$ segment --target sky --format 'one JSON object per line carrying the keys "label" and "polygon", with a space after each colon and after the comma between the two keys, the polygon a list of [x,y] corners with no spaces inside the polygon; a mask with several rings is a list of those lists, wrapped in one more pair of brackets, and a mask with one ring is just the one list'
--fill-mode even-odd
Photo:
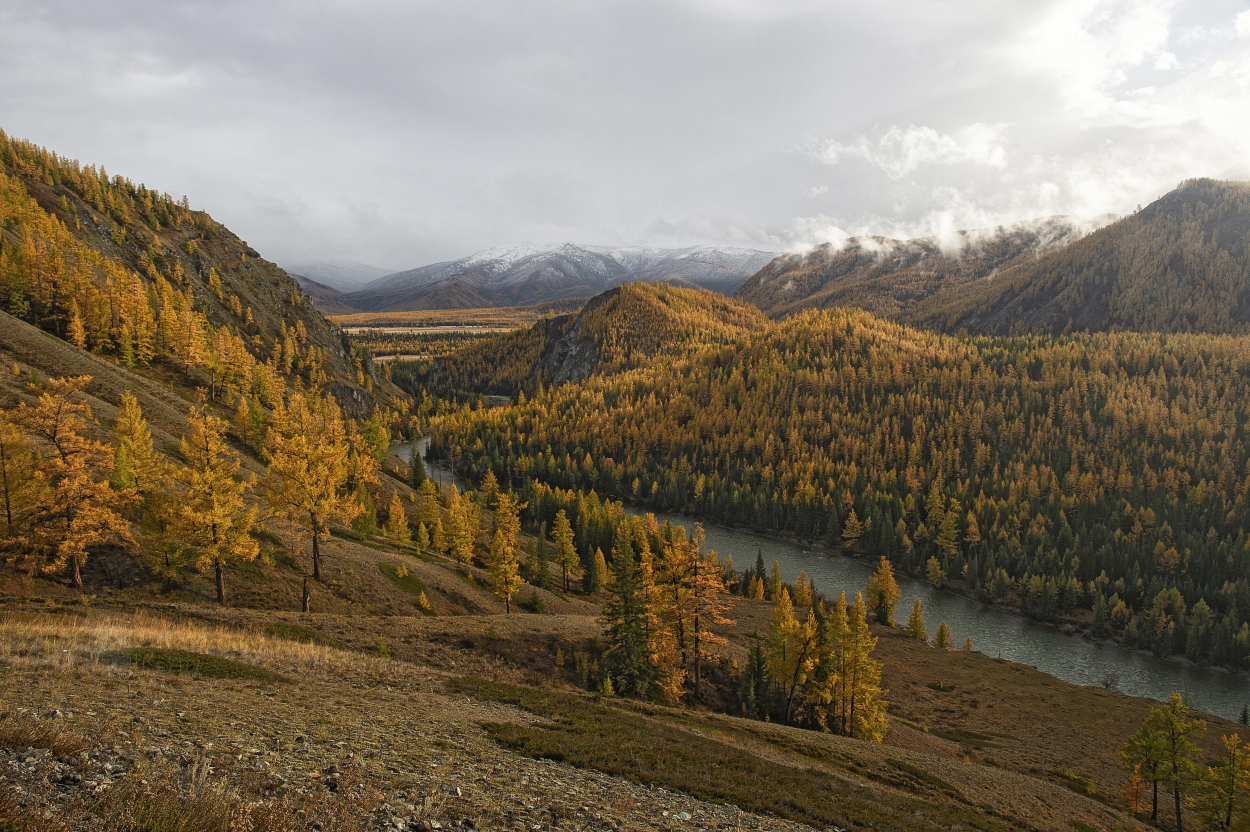
{"label": "sky", "polygon": [[1250,1],[1094,0],[879,0],[851,3],[808,0],[446,0],[235,2],[7,0],[0,5],[0,129],[192,202],[283,266],[342,260],[401,270],[509,244],[730,245],[781,252],[866,233],[915,238],[1063,214],[1085,221],[1128,213],[1192,177],[1250,180]]}

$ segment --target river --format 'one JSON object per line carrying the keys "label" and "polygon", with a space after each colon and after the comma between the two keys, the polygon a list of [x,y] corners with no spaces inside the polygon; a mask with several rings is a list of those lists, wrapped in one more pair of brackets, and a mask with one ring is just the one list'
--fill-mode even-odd
{"label": "river", "polygon": [[[1161,659],[1142,653],[1065,634],[1057,630],[898,574],[901,596],[895,615],[904,623],[916,597],[920,597],[930,634],[945,619],[958,646],[969,636],[978,652],[1027,665],[1071,683],[1094,686],[1110,673],[1116,678],[1114,689],[1125,694],[1166,700],[1174,690],[1183,693],[1191,707],[1235,721],[1250,698],[1250,677]],[[799,544],[709,524],[705,526],[705,546],[721,555],[731,555],[739,572],[755,562],[757,551],[762,554],[769,571],[774,560],[779,562],[784,581],[791,582],[804,570],[817,588],[830,598],[845,590],[850,597],[864,588],[876,563],[803,547]],[[445,484],[452,481],[447,469],[426,465],[431,477]],[[656,517],[693,529],[695,520],[657,512]],[[406,443],[391,448],[406,460],[409,447]],[[457,476],[456,485],[463,491],[467,483]],[[419,440],[423,452],[428,439]],[[643,513],[628,506],[630,513]]]}

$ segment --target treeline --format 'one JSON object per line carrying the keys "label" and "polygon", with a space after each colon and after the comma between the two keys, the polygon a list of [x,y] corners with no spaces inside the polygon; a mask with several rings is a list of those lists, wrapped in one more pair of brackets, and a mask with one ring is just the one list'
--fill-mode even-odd
{"label": "treeline", "polygon": [[812,312],[676,357],[535,392],[514,406],[485,410],[464,408],[444,419],[433,436],[432,453],[453,456],[459,469],[521,487],[531,480],[680,512],[888,556],[912,574],[963,587],[988,601],[1010,603],[1041,620],[1092,610],[1094,630],[1165,655],[1183,651],[1196,661],[1246,667],[1250,656],[1250,553],[1247,547],[1247,494],[1250,490],[1250,342],[1233,337],[1120,333],[1050,338],[968,339],[923,333],[855,311]]}

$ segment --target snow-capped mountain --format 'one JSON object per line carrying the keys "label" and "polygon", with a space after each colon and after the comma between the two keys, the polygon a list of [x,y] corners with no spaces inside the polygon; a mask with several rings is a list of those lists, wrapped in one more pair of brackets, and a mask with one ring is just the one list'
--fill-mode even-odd
{"label": "snow-capped mountain", "polygon": [[697,286],[729,294],[775,257],[774,253],[744,249],[705,246],[676,249],[634,247],[620,248],[566,244],[559,246],[511,246],[488,249],[458,260],[438,263],[381,277],[347,296],[353,307],[366,311],[532,305],[571,298],[590,297],[625,281],[661,281]]}
{"label": "snow-capped mountain", "polygon": [[364,287],[369,282],[393,273],[393,269],[382,268],[364,263],[345,261],[317,261],[284,265],[285,270],[292,275],[308,279],[342,292],[356,290]]}

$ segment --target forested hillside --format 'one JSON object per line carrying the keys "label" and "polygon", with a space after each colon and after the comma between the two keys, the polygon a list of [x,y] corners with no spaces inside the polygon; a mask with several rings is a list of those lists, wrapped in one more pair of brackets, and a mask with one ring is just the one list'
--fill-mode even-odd
{"label": "forested hillside", "polygon": [[842,246],[824,244],[807,253],[779,256],[740,287],[734,296],[754,304],[775,319],[809,308],[858,307],[879,315],[897,315],[926,298],[988,276],[1011,265],[1029,261],[1080,237],[1077,227],[1059,217],[1045,221],[978,232],[959,231],[956,240],[941,243],[935,238],[897,240],[880,237],[855,237]]}
{"label": "forested hillside", "polygon": [[[441,423],[433,449],[457,456],[458,471],[487,472],[518,488],[533,480],[724,521],[888,555],[910,571],[957,583],[989,600],[1012,603],[1039,619],[1092,609],[1095,629],[1165,654],[1183,650],[1198,660],[1245,666],[1250,649],[1250,564],[1247,498],[1250,485],[1250,342],[1229,336],[1131,333],[974,339],[928,334],[857,311],[808,312],[765,327],[727,330],[711,315],[688,324],[701,335],[687,357],[602,368],[579,385],[548,386],[516,406],[461,412]],[[513,340],[474,348],[524,366],[526,355],[505,355]]]}
{"label": "forested hillside", "polygon": [[1000,333],[1130,330],[1172,332],[1250,333],[1250,184],[1199,179],[1191,180],[1140,211],[1077,242],[1032,261],[1020,263],[989,280],[964,285],[936,295],[904,312],[901,319],[926,327],[949,331]]}
{"label": "forested hillside", "polygon": [[0,299],[9,313],[92,352],[113,356],[132,369],[162,361],[202,380],[213,399],[228,391],[273,394],[288,373],[334,394],[349,412],[364,416],[375,407],[374,383],[367,356],[352,353],[350,344],[314,307],[298,283],[203,212],[191,210],[185,199],[179,200],[93,166],[86,166],[0,132]]}
{"label": "forested hillside", "polygon": [[593,372],[613,372],[627,369],[663,355],[679,361],[696,348],[712,343],[722,343],[747,332],[764,327],[768,321],[752,306],[708,291],[657,284],[628,283],[597,296],[576,313],[541,320],[532,327],[476,343],[440,361],[431,375],[431,384],[435,389],[510,395],[542,386],[584,379]]}

